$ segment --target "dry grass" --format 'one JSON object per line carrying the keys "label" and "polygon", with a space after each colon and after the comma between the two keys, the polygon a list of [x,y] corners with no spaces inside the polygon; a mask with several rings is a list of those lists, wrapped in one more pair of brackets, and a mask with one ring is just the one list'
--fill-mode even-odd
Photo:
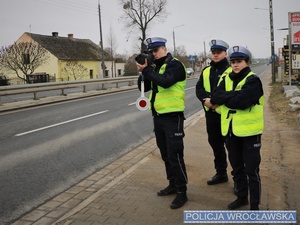
{"label": "dry grass", "polygon": [[276,83],[272,85],[272,89],[269,98],[269,104],[272,111],[274,113],[276,117],[279,121],[288,125],[293,129],[299,129],[298,120],[299,111],[294,112],[289,110],[288,106],[289,102],[287,98],[284,95],[282,91],[282,86],[280,83]]}

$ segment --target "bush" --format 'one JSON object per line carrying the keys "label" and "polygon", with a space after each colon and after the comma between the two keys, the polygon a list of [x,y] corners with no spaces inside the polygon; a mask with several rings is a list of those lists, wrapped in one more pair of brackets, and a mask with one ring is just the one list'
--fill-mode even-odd
{"label": "bush", "polygon": [[5,86],[10,85],[10,79],[4,75],[0,75],[0,86]]}
{"label": "bush", "polygon": [[269,104],[272,112],[279,121],[288,125],[293,129],[298,129],[298,118],[299,112],[295,111],[290,111],[288,105],[289,101],[284,95],[282,91],[282,84],[280,83],[275,83],[270,87],[272,88],[270,93],[269,100]]}

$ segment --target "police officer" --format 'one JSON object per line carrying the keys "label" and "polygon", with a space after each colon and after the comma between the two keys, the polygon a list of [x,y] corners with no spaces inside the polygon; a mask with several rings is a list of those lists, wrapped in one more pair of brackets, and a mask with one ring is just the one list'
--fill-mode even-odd
{"label": "police officer", "polygon": [[261,137],[263,130],[263,106],[264,100],[262,84],[260,79],[251,70],[249,66],[251,57],[251,53],[247,48],[240,46],[233,46],[228,51],[230,58],[230,63],[233,71],[229,75],[224,77],[218,86],[214,90],[210,103],[214,105],[216,104],[221,105],[221,125],[222,135],[226,137],[226,146],[228,150],[229,160],[233,170],[233,178],[236,184],[237,194],[237,199],[228,205],[228,209],[232,210],[248,204],[248,190],[250,193],[250,210],[259,210],[261,191],[261,182],[259,172],[259,167],[261,160],[260,152],[261,144]]}
{"label": "police officer", "polygon": [[210,44],[211,48],[211,64],[203,69],[198,81],[196,85],[196,95],[203,105],[205,111],[206,121],[206,127],[208,135],[208,141],[213,150],[214,156],[214,165],[216,172],[214,176],[207,181],[207,185],[213,185],[228,181],[227,170],[227,162],[226,151],[224,145],[224,139],[221,133],[221,129],[220,114],[216,112],[217,105],[208,104],[213,90],[217,85],[219,81],[222,74],[231,72],[227,58],[227,50],[229,46],[227,43],[221,40],[211,40],[209,44]]}
{"label": "police officer", "polygon": [[179,208],[185,204],[188,200],[186,192],[187,190],[187,175],[184,160],[184,145],[183,141],[184,135],[184,119],[185,99],[186,73],[185,66],[177,59],[167,52],[166,43],[166,39],[159,37],[149,37],[144,42],[154,59],[152,65],[147,58],[143,64],[136,63],[141,75],[138,79],[139,88],[141,91],[141,82],[143,81],[145,85],[145,91],[151,91],[150,96],[150,102],[154,124],[154,129],[157,145],[160,151],[162,159],[165,164],[166,173],[169,184],[166,188],[156,192],[158,196],[176,195],[170,206],[173,209]]}

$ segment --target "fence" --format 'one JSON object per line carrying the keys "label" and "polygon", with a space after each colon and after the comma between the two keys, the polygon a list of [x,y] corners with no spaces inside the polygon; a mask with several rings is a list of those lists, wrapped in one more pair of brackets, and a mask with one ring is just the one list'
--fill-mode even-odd
{"label": "fence", "polygon": [[[65,90],[73,88],[82,88],[82,92],[84,93],[91,90],[102,90],[108,87],[114,87],[119,88],[119,84],[126,84],[129,86],[136,84],[137,80],[137,76],[129,76],[127,77],[110,78],[79,81],[55,82],[47,83],[29,84],[25,85],[5,86],[0,86],[0,104],[2,104],[1,98],[4,96],[14,95],[18,95],[31,93],[33,94],[32,98],[35,100],[39,99],[38,93],[47,91],[60,90],[60,95],[66,95]],[[89,89],[86,87],[94,87],[94,89]],[[98,86],[101,85],[101,88]]]}

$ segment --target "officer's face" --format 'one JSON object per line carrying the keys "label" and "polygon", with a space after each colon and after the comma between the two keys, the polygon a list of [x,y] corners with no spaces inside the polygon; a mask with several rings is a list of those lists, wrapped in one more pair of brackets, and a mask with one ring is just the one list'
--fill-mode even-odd
{"label": "officer's face", "polygon": [[238,73],[243,69],[248,66],[248,63],[243,59],[234,59],[230,60],[230,62],[232,69],[235,73]]}
{"label": "officer's face", "polygon": [[226,51],[218,50],[220,49],[214,49],[216,50],[212,50],[212,55],[211,60],[215,62],[218,62],[222,60],[227,57],[227,55]]}
{"label": "officer's face", "polygon": [[155,49],[152,51],[151,51],[153,55],[155,60],[163,57],[167,55],[167,48],[164,46],[160,46],[162,47],[159,47]]}

